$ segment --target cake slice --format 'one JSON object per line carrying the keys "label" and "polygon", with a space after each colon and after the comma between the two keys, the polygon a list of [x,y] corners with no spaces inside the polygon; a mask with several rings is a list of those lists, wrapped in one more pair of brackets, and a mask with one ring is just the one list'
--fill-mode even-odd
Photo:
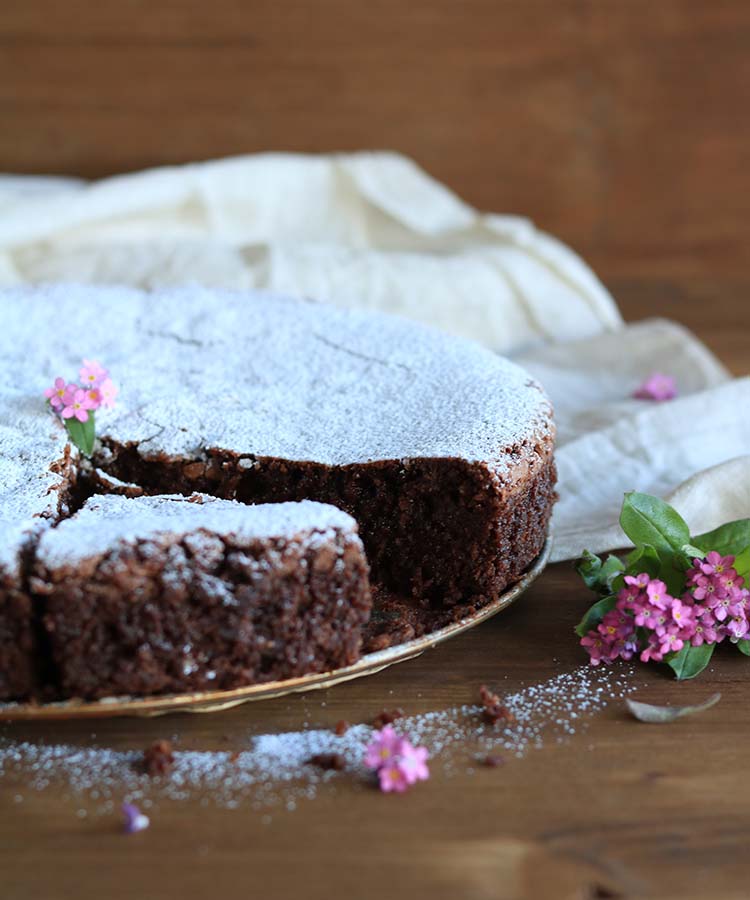
{"label": "cake slice", "polygon": [[80,511],[43,535],[38,545],[33,589],[44,607],[43,623],[62,696],[92,699],[125,694],[148,695],[196,690],[220,690],[329,670],[356,662],[371,608],[367,563],[354,519],[335,507],[310,501],[251,506],[197,494],[189,498],[167,495],[131,498],[116,495],[91,497]]}
{"label": "cake slice", "polygon": [[[75,479],[68,443],[63,428],[45,412],[42,400],[13,393],[8,387],[10,394],[0,410],[0,701],[27,698],[37,686],[37,674],[43,664],[37,653],[37,636],[32,613],[33,602],[28,590],[28,571],[35,543],[39,535],[67,511],[68,498]],[[15,425],[24,422],[23,431]]]}

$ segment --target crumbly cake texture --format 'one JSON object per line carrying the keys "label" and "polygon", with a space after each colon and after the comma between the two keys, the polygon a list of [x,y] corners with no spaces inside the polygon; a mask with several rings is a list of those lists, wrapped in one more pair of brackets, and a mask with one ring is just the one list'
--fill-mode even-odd
{"label": "crumbly cake texture", "polygon": [[69,450],[63,428],[48,416],[30,412],[30,404],[21,391],[13,388],[18,379],[10,379],[5,372],[4,401],[0,408],[0,698],[29,695],[35,684],[35,654],[37,638],[32,611],[32,601],[26,586],[27,561],[41,532],[66,513],[74,479]]}
{"label": "crumbly cake texture", "polygon": [[43,534],[38,546],[32,588],[44,601],[44,626],[62,695],[92,699],[121,694],[149,694],[187,690],[222,690],[258,682],[278,680],[349,665],[358,658],[371,606],[367,563],[354,519],[334,507],[309,501],[255,506],[196,495],[188,499],[176,496],[140,497],[100,496],[89,499],[78,513]]}
{"label": "crumbly cake texture", "polygon": [[[457,611],[484,605],[517,579],[542,548],[554,498],[553,425],[550,405],[539,385],[518,367],[475,344],[389,316],[330,308],[316,303],[263,294],[216,292],[194,287],[151,294],[125,288],[58,286],[11,289],[0,294],[0,368],[5,384],[20,384],[14,416],[1,419],[26,441],[30,428],[58,428],[44,409],[41,393],[58,373],[75,371],[82,354],[104,361],[121,390],[116,409],[97,418],[98,447],[91,465],[78,465],[81,491],[127,495],[204,493],[250,505],[311,499],[340,507],[357,520],[375,583],[432,609]],[[46,471],[58,455],[50,448],[22,465],[32,474]]]}

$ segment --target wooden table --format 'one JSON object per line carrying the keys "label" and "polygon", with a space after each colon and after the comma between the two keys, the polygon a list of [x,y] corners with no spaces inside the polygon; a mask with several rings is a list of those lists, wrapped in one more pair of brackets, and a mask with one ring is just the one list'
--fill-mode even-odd
{"label": "wooden table", "polygon": [[[750,740],[750,707],[746,700],[750,661],[737,654],[722,653],[698,682],[679,684],[641,665],[634,679],[643,700],[674,703],[698,701],[720,689],[722,702],[703,715],[658,728],[629,720],[620,701],[592,719],[588,731],[498,767],[445,778],[439,773],[404,796],[387,796],[340,778],[291,812],[275,812],[270,822],[246,804],[234,810],[200,806],[198,800],[159,803],[150,830],[129,838],[120,833],[117,816],[78,819],[76,802],[64,799],[62,787],[35,793],[7,780],[0,784],[0,896],[5,900],[87,898],[293,898],[531,898],[599,898],[612,897],[737,898],[748,896],[750,812],[747,796],[750,767],[745,741]],[[482,626],[410,662],[329,691],[256,704],[210,716],[51,725],[0,727],[1,736],[139,749],[155,739],[177,732],[180,750],[243,747],[253,733],[369,720],[385,706],[401,705],[410,714],[474,701],[483,681],[510,691],[579,666],[583,658],[571,630],[590,600],[567,564],[552,565],[516,606]],[[737,372],[747,371],[748,284],[712,282],[687,284],[628,281],[610,283],[630,318],[662,312],[693,326]],[[20,789],[25,801],[13,802]]]}

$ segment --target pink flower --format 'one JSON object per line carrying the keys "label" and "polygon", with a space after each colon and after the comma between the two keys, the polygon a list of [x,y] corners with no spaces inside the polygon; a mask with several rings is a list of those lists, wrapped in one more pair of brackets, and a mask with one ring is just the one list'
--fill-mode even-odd
{"label": "pink flower", "polygon": [[83,365],[79,371],[79,376],[81,385],[86,388],[94,388],[99,387],[108,376],[108,371],[96,360],[83,359]]}
{"label": "pink flower", "polygon": [[663,610],[668,609],[672,601],[672,599],[668,593],[664,582],[657,580],[652,580],[646,587],[646,592],[650,603],[655,607]]}
{"label": "pink flower", "polygon": [[676,633],[668,632],[659,637],[660,644],[659,649],[662,655],[672,652],[677,652],[683,648],[685,642]]}
{"label": "pink flower", "polygon": [[634,630],[633,623],[633,618],[620,610],[615,609],[605,614],[597,629],[607,640],[613,641],[619,638],[628,638],[632,635]]}
{"label": "pink flower", "polygon": [[100,389],[96,388],[91,389],[86,389],[86,394],[89,400],[92,404],[91,409],[95,410],[99,408],[102,404],[102,399]]}
{"label": "pink flower", "polygon": [[663,654],[659,640],[657,636],[653,634],[649,636],[648,643],[642,651],[640,655],[640,659],[643,663],[650,661],[660,662],[663,658]]}
{"label": "pink flower", "polygon": [[710,551],[703,561],[696,560],[702,572],[706,575],[721,575],[732,567],[736,557],[730,556],[723,557],[716,551]]}
{"label": "pink flower", "polygon": [[653,372],[634,392],[632,396],[637,399],[647,400],[659,402],[674,399],[677,395],[676,381],[672,376],[663,374],[658,372]]}
{"label": "pink flower", "polygon": [[683,637],[692,636],[695,626],[693,607],[684,603],[677,599],[673,599],[671,609],[671,615],[675,626]]}
{"label": "pink flower", "polygon": [[745,637],[750,629],[750,625],[744,615],[739,617],[733,618],[728,621],[725,626],[731,641],[735,643],[739,640]]}
{"label": "pink flower", "polygon": [[636,576],[625,575],[624,579],[625,583],[640,590],[645,590],[648,586],[650,582],[650,576],[646,573],[641,573]]}
{"label": "pink flower", "polygon": [[73,395],[78,388],[75,384],[66,384],[62,377],[56,377],[53,387],[45,389],[44,395],[49,401],[52,408],[58,410],[68,404],[68,398],[72,398]]}
{"label": "pink flower", "polygon": [[383,792],[396,792],[401,793],[406,791],[411,783],[408,779],[406,774],[398,760],[394,759],[379,768],[378,773],[380,788]]}
{"label": "pink flower", "polygon": [[417,781],[429,779],[429,770],[427,766],[428,752],[425,747],[415,747],[405,738],[398,735],[391,726],[387,726],[375,735],[374,740],[366,747],[364,763],[368,768],[376,770],[381,788],[384,792],[402,792]]}
{"label": "pink flower", "polygon": [[376,770],[400,755],[403,748],[404,740],[389,724],[376,734],[373,741],[366,747],[364,763],[368,768]]}
{"label": "pink flower", "polygon": [[715,606],[719,598],[726,595],[726,589],[712,576],[698,575],[694,583],[693,595],[696,600],[705,601],[710,606]]}
{"label": "pink flower", "polygon": [[415,747],[405,740],[399,760],[400,767],[409,784],[413,784],[421,780],[427,780],[429,777],[429,770],[427,765],[427,761],[429,754],[427,748],[422,746]]}
{"label": "pink flower", "polygon": [[723,621],[729,616],[733,617],[744,616],[745,612],[745,607],[741,591],[735,588],[734,591],[720,598],[715,595],[708,605],[712,608],[715,619],[719,621]]}
{"label": "pink flower", "polygon": [[595,631],[590,631],[580,641],[581,646],[589,653],[591,665],[596,666],[603,662],[610,662],[610,643],[605,640],[599,632]]}
{"label": "pink flower", "polygon": [[88,411],[96,408],[93,402],[85,390],[80,388],[74,392],[73,397],[67,396],[67,405],[64,406],[61,414],[63,419],[68,419],[74,417],[81,422],[86,422],[88,419]]}
{"label": "pink flower", "polygon": [[140,810],[136,805],[127,803],[122,805],[122,811],[124,818],[124,831],[128,834],[136,833],[148,828],[150,824],[149,818],[144,814]]}
{"label": "pink flower", "polygon": [[99,390],[101,401],[101,405],[106,408],[110,408],[114,407],[116,398],[119,392],[119,390],[110,378],[105,378],[99,386]]}

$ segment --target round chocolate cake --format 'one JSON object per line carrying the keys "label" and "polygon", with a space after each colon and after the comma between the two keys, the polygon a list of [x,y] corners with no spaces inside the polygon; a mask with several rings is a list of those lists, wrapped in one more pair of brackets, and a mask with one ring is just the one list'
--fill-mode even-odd
{"label": "round chocolate cake", "polygon": [[[312,500],[337,507],[356,519],[375,585],[435,609],[476,607],[490,601],[517,579],[542,548],[554,497],[553,427],[551,407],[540,386],[518,367],[475,344],[394,317],[334,309],[317,303],[257,293],[222,293],[195,288],[149,294],[122,288],[59,286],[5,291],[0,297],[0,367],[8,399],[0,413],[1,467],[14,474],[0,488],[0,534],[8,534],[0,555],[0,697],[28,696],[43,681],[63,690],[59,665],[49,655],[49,595],[34,576],[40,532],[72,514],[93,494],[189,495],[194,492],[251,505]],[[97,444],[90,462],[69,449],[62,426],[45,408],[42,392],[58,374],[76,371],[82,356],[102,360],[121,389],[116,408],[97,416]],[[58,625],[65,608],[54,606]],[[45,584],[55,580],[47,566]],[[26,661],[19,677],[18,655]]]}

